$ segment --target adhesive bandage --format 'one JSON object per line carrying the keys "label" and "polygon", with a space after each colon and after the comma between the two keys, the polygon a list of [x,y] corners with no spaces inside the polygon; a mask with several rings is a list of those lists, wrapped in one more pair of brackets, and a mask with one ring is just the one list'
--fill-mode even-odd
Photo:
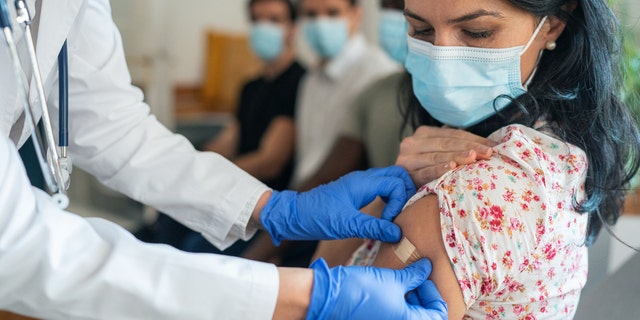
{"label": "adhesive bandage", "polygon": [[417,261],[420,257],[419,253],[414,244],[410,240],[405,237],[403,237],[401,241],[396,245],[394,251],[395,255],[399,258],[401,262],[407,264],[408,262],[412,262]]}

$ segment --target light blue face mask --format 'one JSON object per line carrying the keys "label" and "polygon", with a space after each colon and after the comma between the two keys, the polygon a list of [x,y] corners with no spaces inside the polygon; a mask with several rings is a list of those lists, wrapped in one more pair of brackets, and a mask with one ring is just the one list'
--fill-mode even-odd
{"label": "light blue face mask", "polygon": [[322,18],[306,21],[303,25],[303,30],[305,38],[313,50],[317,54],[322,58],[333,58],[343,50],[349,38],[349,31],[348,22],[346,19],[336,18]]}
{"label": "light blue face mask", "polygon": [[251,47],[258,57],[266,61],[271,61],[280,56],[284,49],[284,30],[282,27],[272,23],[264,22],[258,22],[252,26],[250,33],[250,39]]}
{"label": "light blue face mask", "polygon": [[427,42],[408,37],[409,52],[405,66],[412,76],[414,93],[424,109],[434,118],[440,122],[456,128],[468,128],[490,117],[505,108],[514,99],[526,92],[521,81],[520,59],[536,37],[546,20],[545,16],[526,45],[511,48],[493,49],[466,47],[439,47]]}
{"label": "light blue face mask", "polygon": [[404,66],[408,52],[407,37],[409,29],[409,25],[401,10],[385,9],[382,11],[379,29],[379,42],[381,46],[390,57]]}

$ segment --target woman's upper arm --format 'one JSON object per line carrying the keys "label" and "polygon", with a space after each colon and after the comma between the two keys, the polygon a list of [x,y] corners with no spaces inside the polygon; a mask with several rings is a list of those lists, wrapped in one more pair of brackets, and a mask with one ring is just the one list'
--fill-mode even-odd
{"label": "woman's upper arm", "polygon": [[[408,239],[416,248],[419,257],[431,259],[433,270],[430,278],[436,285],[442,296],[447,303],[449,312],[449,319],[461,319],[465,313],[466,308],[458,281],[452,269],[450,259],[445,249],[442,237],[438,200],[435,195],[428,195],[406,208],[394,221],[402,228],[403,237]],[[398,269],[406,266],[415,261],[401,261],[395,254],[396,245],[390,244],[383,244],[374,263],[374,266]]]}

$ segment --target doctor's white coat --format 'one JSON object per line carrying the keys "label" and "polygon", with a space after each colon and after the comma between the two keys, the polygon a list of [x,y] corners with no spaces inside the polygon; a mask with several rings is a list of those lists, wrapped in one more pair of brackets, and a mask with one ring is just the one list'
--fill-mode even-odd
{"label": "doctor's white coat", "polygon": [[[49,319],[267,319],[273,314],[278,288],[277,270],[275,266],[226,257],[181,253],[168,247],[141,244],[119,227],[100,219],[84,219],[57,209],[46,195],[30,187],[17,154],[8,137],[19,147],[29,136],[28,127],[20,124],[22,108],[17,98],[17,89],[7,50],[2,44],[0,54],[0,308]],[[200,233],[222,249],[240,238],[247,239],[256,230],[246,225],[257,200],[268,188],[220,156],[210,153],[198,153],[183,137],[170,133],[151,115],[140,91],[131,85],[119,33],[111,18],[108,0],[43,0],[36,47],[53,125],[57,133],[57,108],[58,102],[57,55],[66,38],[69,47],[70,129],[69,153],[75,165],[95,175],[102,183],[167,213]],[[32,89],[30,99],[36,97]]]}

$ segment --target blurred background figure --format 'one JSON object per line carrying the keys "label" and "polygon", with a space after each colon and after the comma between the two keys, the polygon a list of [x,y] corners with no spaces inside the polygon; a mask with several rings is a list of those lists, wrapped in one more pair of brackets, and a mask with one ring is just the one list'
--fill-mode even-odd
{"label": "blurred background figure", "polygon": [[[349,172],[370,167],[382,167],[393,165],[398,154],[401,138],[412,133],[408,131],[403,131],[403,118],[399,103],[398,92],[401,82],[404,77],[404,67],[396,72],[372,82],[357,96],[349,108],[345,109],[345,116],[338,130],[338,137],[322,163],[318,168],[298,189],[303,190],[308,190],[318,185],[332,181]],[[404,0],[380,0],[382,10],[379,29],[379,43],[389,57],[403,67],[407,52],[407,44],[408,24],[403,14]]]}
{"label": "blurred background figure", "polygon": [[[394,163],[400,139],[401,115],[396,105],[397,86],[387,81],[373,90],[381,89],[384,94],[375,93],[373,97],[363,97],[361,93],[372,94],[367,89],[370,85],[399,71],[401,61],[395,62],[377,46],[368,42],[360,29],[363,9],[357,0],[302,0],[299,5],[302,18],[301,26],[304,38],[319,60],[302,82],[296,117],[297,136],[296,143],[296,163],[292,186],[295,190],[304,191],[338,178],[334,173],[341,172],[345,173],[367,167],[361,143],[330,153],[346,122],[351,129],[358,123],[371,121],[369,129],[375,132],[373,138],[382,138],[389,142],[381,146],[379,154],[393,154],[386,157],[389,166]],[[248,257],[269,261],[279,261],[286,266],[303,266],[309,264],[318,242],[283,243],[278,249],[269,245],[270,240],[263,236],[255,244],[260,254]],[[398,38],[394,41],[386,41],[387,47],[400,53],[406,36],[404,17],[401,12],[403,1],[387,1],[385,8],[394,10],[402,19],[395,19],[400,23],[387,29],[384,39]],[[369,118],[367,107],[371,106],[372,99],[381,98],[388,98],[377,102],[381,112]],[[327,170],[318,171],[331,153],[335,160],[327,166]],[[361,127],[353,130],[360,132],[367,129]],[[390,144],[390,149],[380,151]],[[390,82],[396,82],[396,76]],[[271,253],[266,249],[273,248]],[[392,36],[393,31],[399,31]]]}
{"label": "blurred background figure", "polygon": [[339,127],[343,122],[346,114],[353,106],[354,99],[370,84],[379,79],[399,70],[398,64],[394,62],[376,46],[369,43],[360,30],[362,15],[362,8],[357,0],[300,0],[300,11],[303,17],[302,30],[305,39],[319,59],[318,63],[303,80],[297,107],[296,123],[297,129],[295,168],[292,184],[293,188],[299,189],[310,176],[317,170],[328,154],[338,135]]}
{"label": "blurred background figure", "polygon": [[[251,48],[263,65],[259,76],[245,84],[241,91],[235,117],[216,137],[206,143],[201,149],[218,153],[233,161],[236,165],[277,191],[287,188],[293,169],[293,157],[295,141],[294,113],[299,83],[305,71],[296,58],[294,47],[296,11],[292,2],[288,0],[249,0],[247,8],[251,21],[249,40]],[[166,215],[161,214],[152,229],[138,233],[139,237],[148,241],[166,243],[191,252],[202,252],[221,253],[213,246],[201,235],[188,229]],[[240,256],[248,242],[239,241],[223,253]]]}

